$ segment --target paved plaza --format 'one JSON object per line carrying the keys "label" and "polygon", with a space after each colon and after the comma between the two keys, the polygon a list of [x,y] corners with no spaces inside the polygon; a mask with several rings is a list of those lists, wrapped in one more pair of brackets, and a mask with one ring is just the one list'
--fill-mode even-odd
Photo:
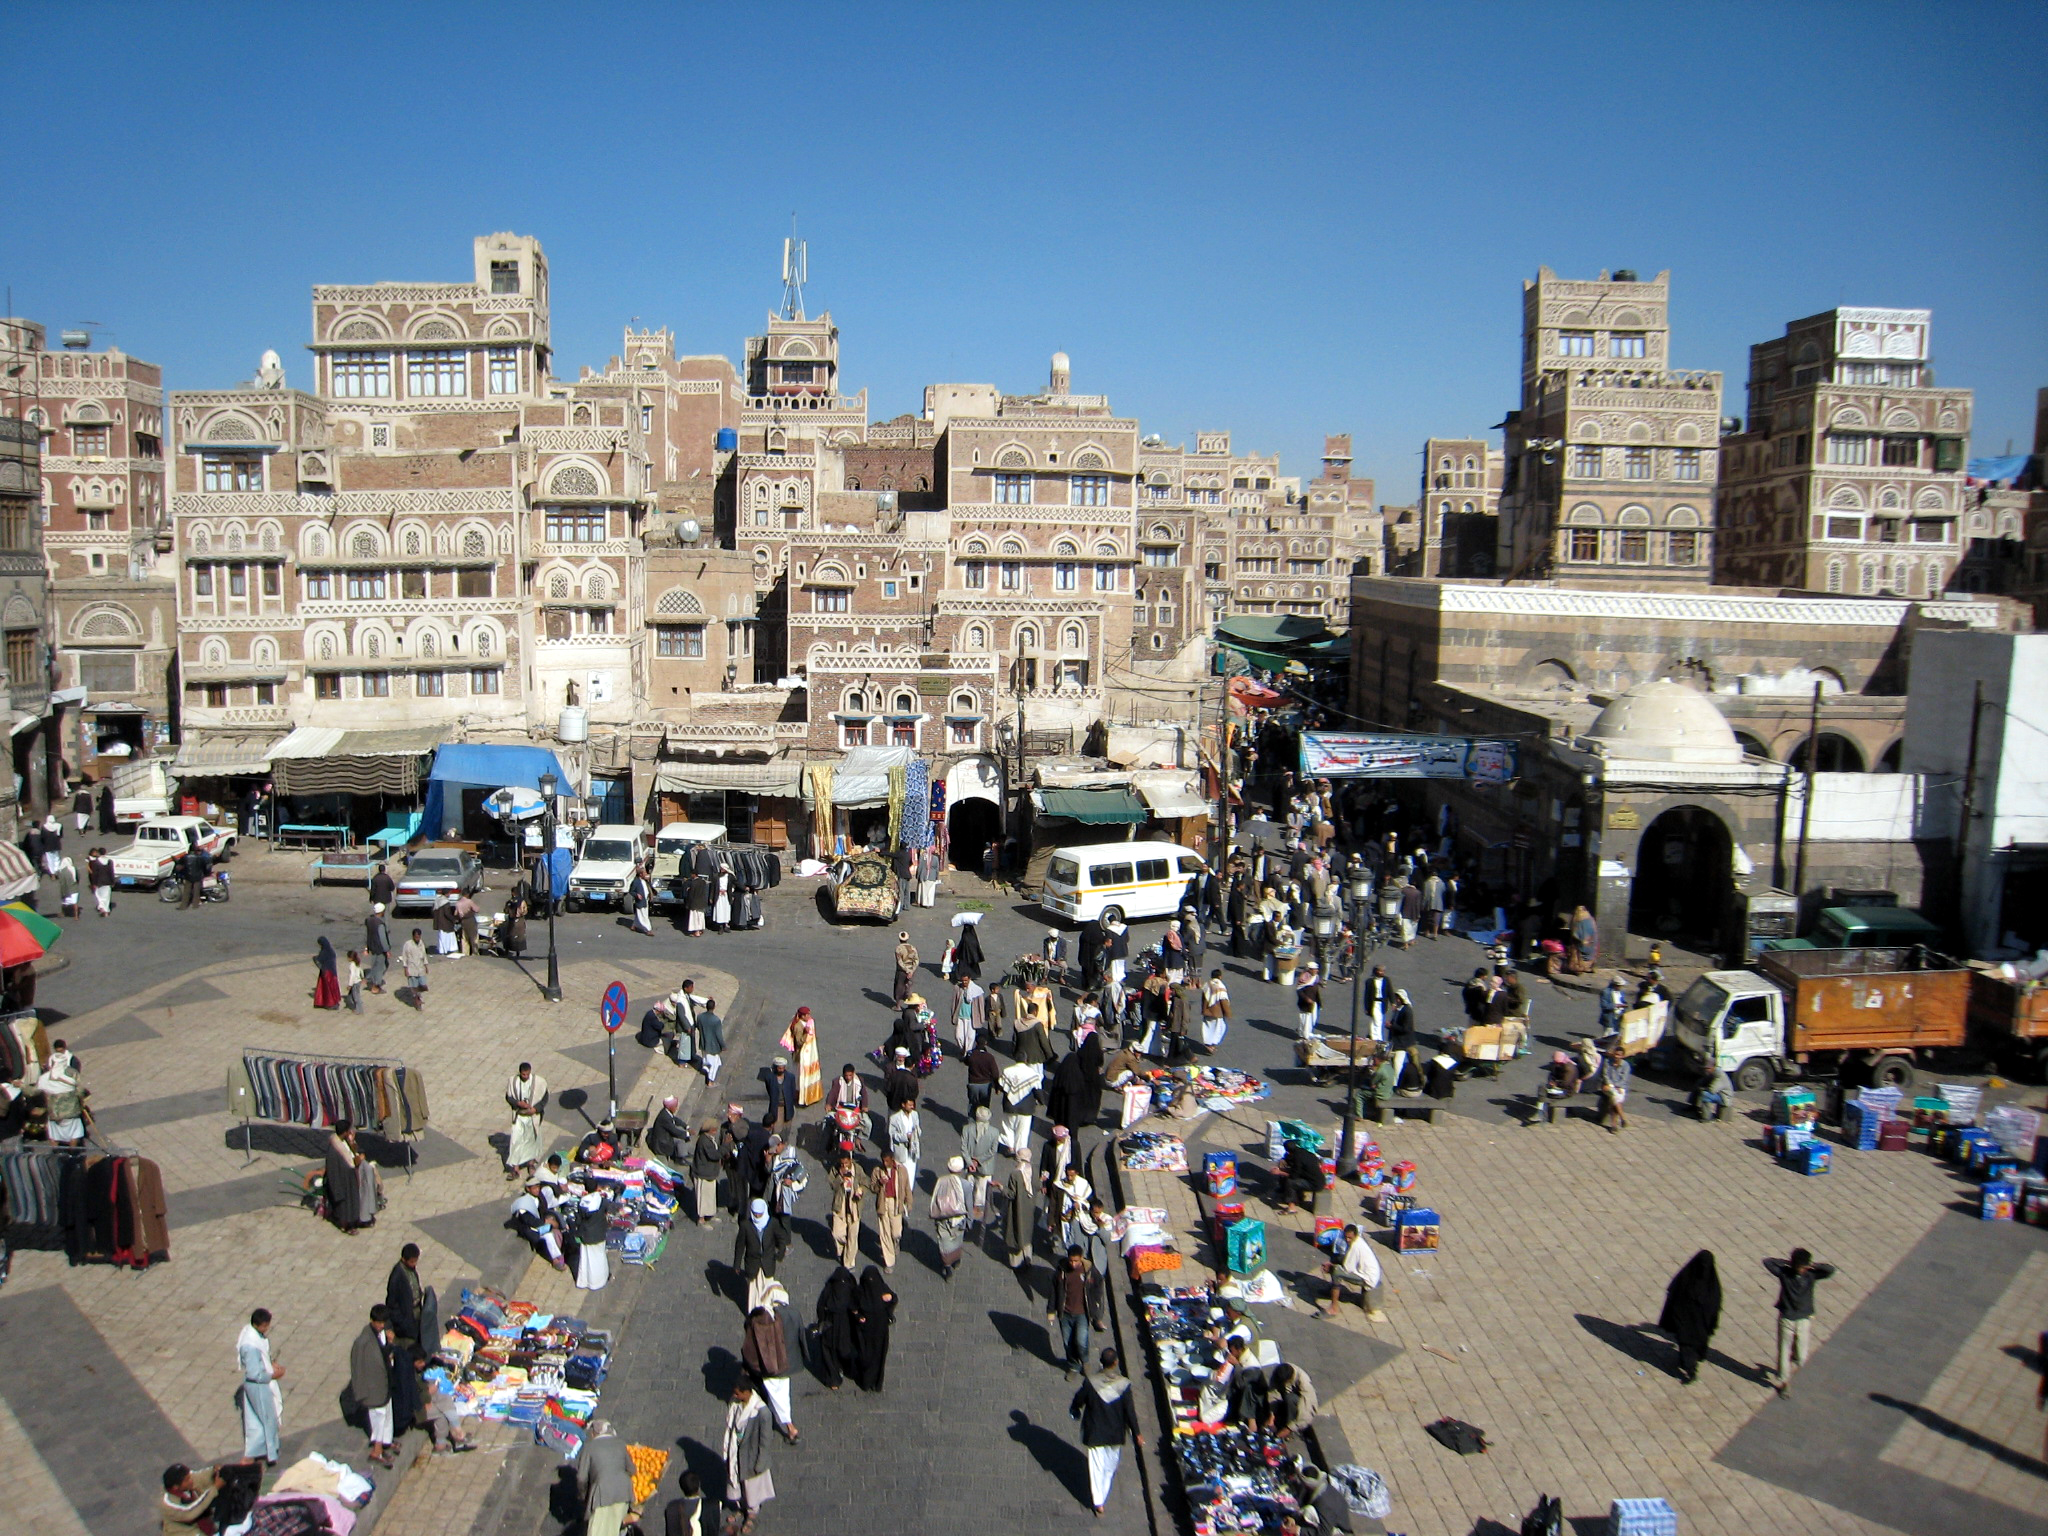
{"label": "paved plaza", "polygon": [[[238,1454],[232,1340],[252,1306],[276,1311],[287,1458],[307,1447],[360,1451],[335,1408],[350,1341],[402,1242],[415,1240],[444,1299],[476,1277],[620,1330],[603,1409],[628,1436],[714,1474],[722,1394],[736,1372],[740,1320],[727,1271],[732,1229],[679,1226],[656,1269],[627,1269],[595,1298],[576,1293],[504,1230],[502,1081],[528,1058],[555,1087],[552,1130],[566,1144],[603,1108],[606,1059],[595,999],[616,978],[642,1003],[694,975],[734,1026],[721,1092],[620,1036],[621,1101],[758,1102],[754,1077],[799,1002],[817,1011],[827,1074],[884,1038],[892,928],[824,926],[802,880],[773,892],[764,931],[688,941],[664,927],[642,939],[601,913],[562,921],[564,1005],[540,1001],[533,975],[497,959],[437,962],[423,1013],[379,996],[361,1019],[310,1010],[311,951],[323,931],[344,949],[360,938],[361,891],[307,889],[297,859],[252,852],[240,862],[234,903],[187,914],[130,894],[110,921],[72,923],[38,1001],[81,1054],[104,1136],[158,1160],[169,1192],[173,1261],[138,1275],[25,1251],[0,1300],[0,1532],[149,1532],[160,1467]],[[1419,1193],[1444,1215],[1443,1249],[1425,1259],[1383,1251],[1389,1282],[1382,1320],[1312,1318],[1308,1222],[1269,1216],[1269,1258],[1294,1304],[1260,1311],[1269,1333],[1312,1372],[1354,1458],[1384,1473],[1396,1496],[1391,1529],[1421,1536],[1511,1532],[1540,1493],[1557,1493],[1585,1532],[1615,1496],[1667,1496],[1687,1533],[2038,1531],[2048,1514],[2032,1344],[2048,1313],[2048,1233],[1966,1216],[1967,1183],[1925,1155],[1838,1152],[1829,1176],[1802,1179],[1760,1149],[1760,1099],[1719,1126],[1692,1121],[1676,1087],[1638,1079],[1631,1129],[1614,1136],[1583,1118],[1529,1129],[1522,1114],[1549,1045],[1592,1025],[1591,995],[1533,982],[1536,1054],[1492,1080],[1468,1080],[1436,1125],[1384,1129],[1382,1147],[1419,1165]],[[901,1300],[885,1394],[797,1380],[801,1449],[778,1448],[765,1533],[864,1525],[922,1531],[1036,1531],[1085,1515],[1085,1472],[1038,1294],[1026,1296],[996,1256],[975,1251],[950,1283],[940,1280],[921,1200],[895,1281]],[[388,1208],[369,1232],[345,1238],[291,1201],[284,1179],[317,1159],[317,1137],[228,1118],[227,1066],[249,1045],[399,1057],[426,1074],[431,1117],[411,1176],[387,1167]],[[555,1459],[508,1429],[487,1428],[484,1452],[386,1476],[368,1521],[381,1536],[472,1532],[554,1536]],[[1238,1013],[1218,1060],[1270,1075],[1272,1101],[1186,1125],[1191,1150],[1254,1150],[1272,1114],[1334,1126],[1338,1101],[1291,1068],[1292,999],[1240,961],[1223,963]],[[1772,1283],[1759,1261],[1803,1244],[1840,1269],[1821,1289],[1814,1360],[1782,1400],[1760,1378],[1773,1349]],[[1726,1297],[1714,1354],[1696,1386],[1680,1385],[1655,1320],[1667,1279],[1702,1245],[1718,1254]],[[1453,1021],[1475,947],[1451,938],[1380,956],[1428,1028]],[[1121,1533],[1179,1528],[1158,1455],[1157,1404],[1146,1388],[1147,1454],[1127,1459],[1103,1528]],[[813,1180],[785,1275],[807,1317],[827,1270],[823,1180]],[[957,876],[958,896],[993,902],[983,930],[992,972],[1044,934],[1038,913]],[[964,1103],[961,1069],[951,1061],[930,1083],[924,1181],[954,1146]],[[1127,1199],[1167,1206],[1202,1264],[1191,1185],[1161,1176],[1127,1175]],[[953,895],[908,919],[933,998]],[[1444,1414],[1480,1425],[1494,1450],[1461,1460],[1422,1433]],[[1141,1353],[1126,1309],[1121,1342]]]}

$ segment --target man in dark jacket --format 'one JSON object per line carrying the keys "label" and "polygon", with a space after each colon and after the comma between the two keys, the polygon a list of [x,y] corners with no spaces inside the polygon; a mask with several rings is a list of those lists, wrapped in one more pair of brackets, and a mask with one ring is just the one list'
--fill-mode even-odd
{"label": "man in dark jacket", "polygon": [[1133,1403],[1129,1380],[1119,1373],[1120,1358],[1115,1348],[1102,1349],[1098,1373],[1084,1382],[1070,1405],[1070,1416],[1079,1420],[1088,1465],[1091,1503],[1098,1517],[1104,1512],[1120,1460],[1123,1443],[1127,1437],[1141,1450],[1144,1443]]}
{"label": "man in dark jacket", "polygon": [[679,1100],[674,1094],[663,1099],[661,1109],[655,1114],[646,1134],[646,1144],[651,1154],[675,1169],[689,1153],[690,1136],[686,1126],[677,1113]]}
{"label": "man in dark jacket", "polygon": [[769,1067],[762,1069],[759,1075],[766,1091],[767,1105],[761,1124],[770,1131],[793,1125],[798,1110],[798,1085],[796,1077],[790,1072],[787,1057],[777,1056]]}
{"label": "man in dark jacket", "polygon": [[390,957],[390,942],[388,925],[385,915],[387,903],[376,902],[365,922],[367,961],[365,983],[369,992],[381,994],[385,990],[383,984]]}
{"label": "man in dark jacket", "polygon": [[424,1287],[418,1273],[420,1250],[416,1244],[408,1242],[404,1246],[387,1279],[385,1306],[393,1341],[405,1351],[420,1342],[421,1317],[424,1300]]}
{"label": "man in dark jacket", "polygon": [[1765,1258],[1762,1266],[1778,1280],[1778,1355],[1774,1387],[1780,1396],[1788,1394],[1790,1377],[1796,1365],[1804,1365],[1810,1351],[1811,1320],[1814,1313],[1815,1284],[1836,1274],[1835,1266],[1816,1263],[1807,1249],[1797,1247],[1786,1259]]}
{"label": "man in dark jacket", "polygon": [[388,1358],[391,1337],[387,1308],[381,1304],[371,1307],[368,1322],[351,1345],[349,1391],[357,1407],[366,1413],[368,1421],[368,1460],[387,1468],[392,1467],[394,1445],[392,1394]]}
{"label": "man in dark jacket", "polygon": [[381,910],[388,910],[395,894],[395,880],[389,872],[387,864],[379,862],[369,881],[369,899]]}

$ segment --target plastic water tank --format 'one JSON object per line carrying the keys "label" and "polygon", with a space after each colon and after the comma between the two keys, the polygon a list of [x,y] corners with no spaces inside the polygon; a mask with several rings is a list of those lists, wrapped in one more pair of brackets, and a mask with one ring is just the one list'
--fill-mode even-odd
{"label": "plastic water tank", "polygon": [[716,430],[715,447],[717,451],[737,451],[737,432],[735,428],[723,427]]}
{"label": "plastic water tank", "polygon": [[565,743],[581,743],[588,741],[588,713],[581,707],[571,706],[561,709],[558,722],[558,739]]}

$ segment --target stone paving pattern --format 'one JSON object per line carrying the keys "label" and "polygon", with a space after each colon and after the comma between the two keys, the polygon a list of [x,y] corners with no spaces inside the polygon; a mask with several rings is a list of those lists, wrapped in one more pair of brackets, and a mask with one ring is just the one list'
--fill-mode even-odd
{"label": "stone paving pattern", "polygon": [[[1686,1532],[2038,1531],[2048,1512],[2031,1349],[2048,1307],[2048,1233],[1967,1221],[1954,1207],[1973,1188],[1925,1155],[1837,1152],[1832,1174],[1806,1180],[1767,1159],[1755,1116],[1708,1127],[1673,1112],[1678,1093],[1638,1077],[1630,1130],[1616,1137],[1583,1120],[1525,1129],[1510,1114],[1537,1074],[1534,1060],[1465,1086],[1438,1124],[1377,1131],[1389,1154],[1419,1163],[1421,1196],[1445,1215],[1443,1251],[1426,1259],[1389,1252],[1385,1319],[1274,1319],[1273,1332],[1349,1343],[1300,1349],[1358,1457],[1390,1477],[1397,1529],[1419,1536],[1512,1531],[1539,1492],[1558,1492],[1586,1530],[1616,1495],[1671,1497]],[[630,938],[601,916],[564,922],[566,1005],[551,1008],[504,962],[437,963],[425,1016],[376,997],[365,1020],[310,1011],[310,938],[324,913],[340,946],[352,940],[361,893],[296,894],[304,931],[257,956],[223,960],[218,939],[178,947],[179,963],[135,965],[140,985],[64,1019],[111,1134],[163,1163],[172,1209],[174,1262],[139,1276],[24,1252],[0,1301],[0,1338],[14,1367],[0,1393],[0,1527],[63,1534],[153,1530],[145,1501],[166,1448],[205,1461],[238,1451],[231,1340],[251,1305],[278,1311],[288,1456],[306,1444],[358,1449],[333,1408],[350,1340],[402,1241],[419,1241],[434,1284],[478,1275],[626,1329],[605,1409],[642,1443],[714,1446],[739,1313],[706,1285],[732,1234],[679,1228],[657,1270],[626,1269],[600,1297],[577,1294],[503,1232],[502,1079],[525,1056],[554,1083],[559,1137],[583,1129],[563,1089],[604,1090],[594,997],[615,976],[642,1000],[688,973],[728,1004],[730,1083],[746,1090],[797,1000],[819,1010],[828,1071],[881,1039],[891,929],[820,926],[801,882],[784,883],[766,932],[701,942]],[[1046,1360],[1042,1302],[1023,1300],[1001,1264],[975,1254],[948,1288],[928,1269],[928,1234],[905,1253],[890,1390],[879,1402],[799,1384],[806,1447],[781,1454],[767,1530],[820,1530],[901,1510],[904,1529],[1034,1530],[1080,1512],[1068,1385]],[[433,1124],[416,1174],[387,1173],[388,1211],[371,1233],[344,1238],[278,1194],[279,1174],[311,1163],[277,1127],[258,1134],[253,1168],[223,1110],[225,1067],[244,1044],[306,1047],[315,1040],[351,1054],[398,1054],[427,1071]],[[378,1534],[558,1532],[545,1510],[553,1459],[506,1430],[488,1430],[484,1454],[438,1460],[379,1497]],[[1192,1147],[1258,1148],[1268,1113],[1335,1125],[1335,1099],[1285,1067],[1292,999],[1230,966],[1238,1017],[1219,1059],[1272,1074],[1272,1103],[1197,1124]],[[1756,1261],[1804,1242],[1842,1270],[1822,1288],[1815,1362],[1783,1402],[1755,1374],[1773,1352],[1772,1284]],[[1649,1330],[1670,1276],[1699,1245],[1719,1255],[1727,1300],[1715,1358],[1690,1389],[1669,1374],[1670,1345]],[[1456,1017],[1454,986],[1478,952],[1449,941],[1383,957],[1429,1026]],[[627,1104],[699,1080],[621,1041]],[[1591,1021],[1590,998],[1536,984],[1536,1036],[1556,1038]],[[1035,914],[998,900],[985,930],[994,967],[1044,931]],[[1273,1223],[1271,1259],[1297,1296],[1315,1262],[1301,1220]],[[925,1178],[954,1142],[960,1071],[935,1079]],[[1483,1426],[1497,1448],[1460,1460],[1421,1433],[1422,1423],[1446,1413]],[[1132,1175],[1132,1191],[1196,1226],[1191,1184]],[[122,1426],[122,1458],[75,1432],[98,1395]],[[790,1264],[806,1316],[826,1269],[813,1231]],[[1145,1519],[1138,1469],[1127,1455],[1109,1528]],[[951,903],[908,919],[928,962],[938,956]],[[85,1357],[44,1357],[42,1320],[83,1331]],[[131,932],[209,933],[151,904]],[[806,1218],[823,1218],[822,1184],[805,1196]],[[41,1001],[66,1009],[61,974]]]}

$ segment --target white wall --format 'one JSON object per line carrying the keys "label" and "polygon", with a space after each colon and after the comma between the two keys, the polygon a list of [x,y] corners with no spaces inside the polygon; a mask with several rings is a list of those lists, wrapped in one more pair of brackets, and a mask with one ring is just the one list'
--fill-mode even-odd
{"label": "white wall", "polygon": [[[1811,842],[1909,842],[1916,838],[1942,838],[1954,835],[1956,804],[1952,784],[1938,774],[1907,774],[1819,773],[1814,776],[1814,806],[1807,834]],[[1788,778],[1783,831],[1788,842],[1798,837],[1804,812],[1805,782],[1801,774]]]}

